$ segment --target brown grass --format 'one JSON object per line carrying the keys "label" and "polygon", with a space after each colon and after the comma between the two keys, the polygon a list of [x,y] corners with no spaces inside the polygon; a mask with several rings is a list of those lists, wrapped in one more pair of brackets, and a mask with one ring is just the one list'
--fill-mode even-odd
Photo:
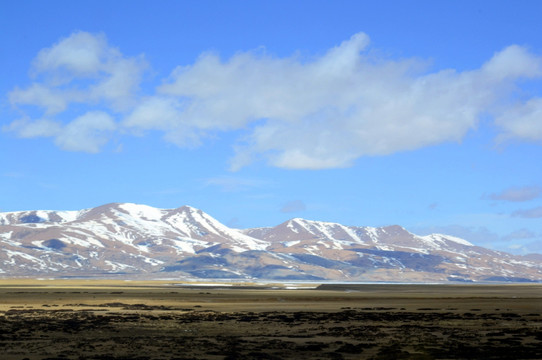
{"label": "brown grass", "polygon": [[297,359],[431,359],[435,358],[466,359],[542,358],[542,285],[386,285],[382,284],[326,286],[316,291],[307,283],[304,289],[285,290],[282,284],[253,284],[239,283],[224,287],[193,283],[187,288],[179,282],[169,281],[69,280],[0,280],[0,352],[2,359]]}

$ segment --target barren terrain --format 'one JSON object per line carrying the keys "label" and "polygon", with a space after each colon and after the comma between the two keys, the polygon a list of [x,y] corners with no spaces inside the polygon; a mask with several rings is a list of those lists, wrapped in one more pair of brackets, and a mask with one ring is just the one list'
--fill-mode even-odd
{"label": "barren terrain", "polygon": [[342,285],[280,284],[183,284],[170,281],[131,282],[127,281],[67,280],[0,280],[0,355],[4,359],[321,359],[542,359],[542,285],[388,285],[384,284]]}

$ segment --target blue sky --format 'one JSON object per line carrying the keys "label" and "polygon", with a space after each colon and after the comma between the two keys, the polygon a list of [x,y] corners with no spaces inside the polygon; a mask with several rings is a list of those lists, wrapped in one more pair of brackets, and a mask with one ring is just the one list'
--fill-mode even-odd
{"label": "blue sky", "polygon": [[462,237],[481,246],[517,253],[542,252],[542,45],[539,1],[203,1],[21,1],[0,3],[1,77],[0,90],[0,211],[39,209],[74,210],[114,202],[134,202],[169,209],[188,204],[202,209],[227,225],[244,228],[275,225],[294,217],[337,222],[348,225],[375,226],[399,224],[416,233],[441,232]]}

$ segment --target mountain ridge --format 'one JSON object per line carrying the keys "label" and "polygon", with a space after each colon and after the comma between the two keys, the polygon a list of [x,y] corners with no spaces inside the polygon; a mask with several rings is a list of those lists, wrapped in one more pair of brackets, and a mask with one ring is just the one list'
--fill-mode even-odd
{"label": "mountain ridge", "polygon": [[348,226],[337,223],[294,218],[272,227],[245,229],[232,229],[201,210],[187,205],[172,209],[160,209],[145,205],[129,203],[110,203],[93,208],[69,211],[36,210],[0,213],[0,276],[50,276],[54,277],[77,276],[108,277],[112,276],[193,279],[236,279],[358,281],[438,282],[459,281],[542,281],[542,255],[518,256],[477,246],[463,239],[443,234],[416,235],[398,225],[380,227]]}

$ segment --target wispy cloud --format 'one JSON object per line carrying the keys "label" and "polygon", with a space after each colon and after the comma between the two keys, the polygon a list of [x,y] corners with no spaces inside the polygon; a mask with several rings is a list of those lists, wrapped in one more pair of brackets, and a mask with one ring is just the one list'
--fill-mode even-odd
{"label": "wispy cloud", "polygon": [[226,225],[231,228],[241,228],[240,218],[234,217],[228,221],[227,220]]}
{"label": "wispy cloud", "polygon": [[306,207],[305,203],[301,200],[293,200],[288,202],[283,205],[280,211],[283,213],[289,213],[305,211]]}
{"label": "wispy cloud", "polygon": [[516,230],[504,235],[493,232],[483,226],[479,227],[458,225],[448,225],[446,226],[418,227],[410,229],[417,234],[424,235],[434,233],[438,233],[450,235],[465,239],[474,244],[496,249],[506,249],[511,252],[518,254],[523,253],[534,252],[536,248],[540,249],[541,244],[540,239],[540,235],[526,228]]}
{"label": "wispy cloud", "polygon": [[499,241],[500,239],[499,235],[482,226],[478,227],[466,226],[456,224],[454,225],[422,227],[413,227],[412,230],[416,233],[422,235],[428,235],[433,233],[437,233],[450,235],[465,239],[475,244],[493,243]]}
{"label": "wispy cloud", "polygon": [[25,176],[25,174],[21,172],[15,171],[10,171],[2,173],[2,177],[17,179],[24,178]]}
{"label": "wispy cloud", "polygon": [[267,187],[273,183],[266,180],[250,178],[246,178],[234,176],[222,176],[206,179],[204,182],[206,186],[214,186],[219,187],[222,191],[229,192],[237,192],[244,191],[252,189],[263,188]]}
{"label": "wispy cloud", "polygon": [[537,120],[542,110],[542,99],[527,96],[521,101],[513,100],[512,91],[520,86],[520,81],[542,78],[542,58],[529,52],[525,47],[512,45],[496,53],[477,69],[462,71],[451,69],[429,72],[425,62],[415,59],[393,59],[381,57],[370,51],[368,35],[360,32],[319,56],[304,58],[300,56],[274,57],[263,50],[239,52],[227,60],[214,53],[202,53],[193,64],[176,67],[153,94],[139,94],[140,83],[147,64],[142,56],[128,57],[107,42],[105,35],[77,32],[48,48],[41,50],[32,64],[32,84],[25,88],[14,88],[9,95],[10,102],[21,109],[38,107],[43,113],[36,118],[26,116],[3,128],[24,137],[50,137],[65,150],[95,152],[101,149],[114,132],[142,134],[149,130],[162,131],[166,140],[181,146],[199,146],[211,134],[241,130],[246,132],[233,146],[235,153],[231,163],[233,171],[262,158],[275,167],[298,169],[319,169],[351,166],[358,157],[369,155],[384,155],[462,139],[469,130],[476,128],[482,114],[492,113],[501,132],[500,139],[513,138],[542,141],[542,123]]}
{"label": "wispy cloud", "polygon": [[506,241],[512,240],[516,240],[521,239],[519,240],[536,238],[537,234],[527,229],[519,229],[503,237],[503,240],[508,240]]}
{"label": "wispy cloud", "polygon": [[542,237],[540,234],[536,234],[526,229],[522,229],[512,233],[503,239],[512,243],[508,247],[511,251],[517,254],[523,254],[536,253],[540,254],[542,249]]}
{"label": "wispy cloud", "polygon": [[542,193],[542,188],[538,186],[526,186],[522,187],[512,187],[504,190],[499,193],[493,193],[488,196],[483,196],[493,200],[505,201],[516,202],[522,202],[531,200],[539,197]]}
{"label": "wispy cloud", "polygon": [[530,209],[520,210],[514,211],[512,214],[513,217],[527,218],[531,219],[536,218],[542,218],[542,206],[538,206],[540,207],[535,207]]}

